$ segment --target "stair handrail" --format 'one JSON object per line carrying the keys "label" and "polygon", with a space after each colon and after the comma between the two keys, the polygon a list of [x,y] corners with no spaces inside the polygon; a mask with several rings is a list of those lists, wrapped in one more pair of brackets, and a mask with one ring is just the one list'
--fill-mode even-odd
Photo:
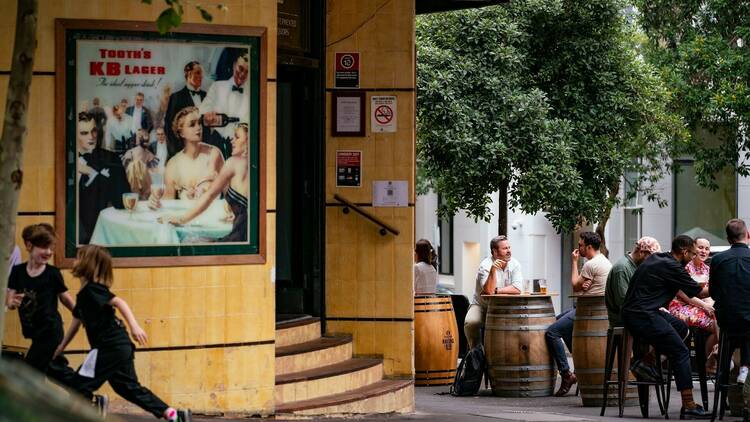
{"label": "stair handrail", "polygon": [[384,237],[389,232],[396,236],[400,234],[399,230],[393,227],[356,205],[348,199],[342,197],[338,194],[334,194],[334,199],[344,205],[342,212],[345,214],[349,213],[349,209],[353,210],[357,213],[366,218],[380,227],[379,233]]}

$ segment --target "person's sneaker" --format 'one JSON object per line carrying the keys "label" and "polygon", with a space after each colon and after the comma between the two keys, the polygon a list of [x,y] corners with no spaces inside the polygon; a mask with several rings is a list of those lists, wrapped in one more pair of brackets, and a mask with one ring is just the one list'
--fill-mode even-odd
{"label": "person's sneaker", "polygon": [[701,419],[710,419],[712,415],[704,410],[702,406],[698,405],[697,404],[695,408],[686,408],[682,407],[680,411],[680,420]]}
{"label": "person's sneaker", "polygon": [[172,422],[192,422],[192,414],[190,409],[177,409],[170,407],[164,412],[164,416],[167,421]]}
{"label": "person's sneaker", "polygon": [[107,394],[103,395],[94,395],[93,400],[94,405],[99,413],[102,417],[106,417],[108,412],[108,406],[109,400]]}
{"label": "person's sneaker", "polygon": [[577,383],[577,378],[575,373],[569,371],[561,375],[562,377],[561,384],[558,390],[555,394],[556,397],[560,397],[566,395],[569,391],[572,386]]}
{"label": "person's sneaker", "polygon": [[737,381],[738,384],[744,384],[748,375],[748,367],[746,366],[741,366],[739,370],[739,373],[736,381]]}
{"label": "person's sneaker", "polygon": [[642,360],[635,360],[631,366],[630,370],[636,377],[637,381],[648,382],[659,382],[660,378],[657,371],[653,366],[649,365]]}

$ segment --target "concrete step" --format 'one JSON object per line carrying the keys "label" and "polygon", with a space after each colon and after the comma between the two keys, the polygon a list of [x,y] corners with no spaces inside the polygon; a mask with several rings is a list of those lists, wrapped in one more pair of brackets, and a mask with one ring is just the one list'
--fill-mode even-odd
{"label": "concrete step", "polygon": [[275,399],[277,406],[284,403],[307,400],[330,395],[337,394],[363,387],[381,380],[383,376],[383,365],[381,359],[375,359],[355,358],[342,362],[305,371],[276,376]]}
{"label": "concrete step", "polygon": [[293,344],[286,346],[276,347],[276,357],[275,362],[276,372],[276,376],[305,371],[346,361],[352,358],[352,339],[349,337],[322,337],[314,340],[301,343]]}
{"label": "concrete step", "polygon": [[321,337],[321,330],[320,319],[316,317],[304,316],[276,323],[276,347],[282,347],[300,343],[309,342]]}
{"label": "concrete step", "polygon": [[385,413],[405,413],[414,411],[414,388],[412,380],[382,380],[363,387],[337,394],[306,400],[277,404],[276,409],[277,418],[285,415],[306,416],[327,415],[325,416]]}

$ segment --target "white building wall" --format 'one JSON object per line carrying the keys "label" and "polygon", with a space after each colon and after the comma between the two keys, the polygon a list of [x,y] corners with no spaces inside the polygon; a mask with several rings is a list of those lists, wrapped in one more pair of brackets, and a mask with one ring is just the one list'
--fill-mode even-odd
{"label": "white building wall", "polygon": [[[562,282],[569,282],[570,268],[562,268],[562,256],[573,251],[563,250],[561,235],[557,234],[543,214],[530,215],[508,210],[509,236],[514,257],[520,261],[525,279],[544,278],[548,280],[550,291],[562,292]],[[476,270],[481,259],[489,255],[489,242],[497,233],[497,195],[495,192],[491,206],[493,216],[490,222],[480,221],[476,223],[462,212],[454,217],[453,236],[454,272],[452,276],[440,275],[440,283],[454,286],[454,291],[470,298],[474,294]],[[673,175],[669,174],[657,183],[656,190],[662,199],[667,200],[667,206],[661,208],[654,202],[642,201],[643,210],[641,222],[642,226],[641,236],[653,236],[660,242],[663,251],[669,250],[673,236]],[[438,245],[437,219],[435,211],[437,207],[437,194],[432,193],[417,197],[416,237],[429,239],[434,245]],[[620,207],[614,207],[605,232],[610,259],[613,263],[632,249],[632,245],[624,245],[624,210]],[[750,224],[750,178],[738,177],[737,188],[737,215]],[[553,298],[556,311],[560,311],[560,296]]]}

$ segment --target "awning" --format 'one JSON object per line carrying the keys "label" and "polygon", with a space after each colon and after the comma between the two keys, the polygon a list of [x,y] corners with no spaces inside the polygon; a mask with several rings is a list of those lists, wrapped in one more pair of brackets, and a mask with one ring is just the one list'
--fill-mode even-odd
{"label": "awning", "polygon": [[509,3],[509,0],[415,0],[416,14],[422,14],[471,8],[475,8],[505,3]]}

